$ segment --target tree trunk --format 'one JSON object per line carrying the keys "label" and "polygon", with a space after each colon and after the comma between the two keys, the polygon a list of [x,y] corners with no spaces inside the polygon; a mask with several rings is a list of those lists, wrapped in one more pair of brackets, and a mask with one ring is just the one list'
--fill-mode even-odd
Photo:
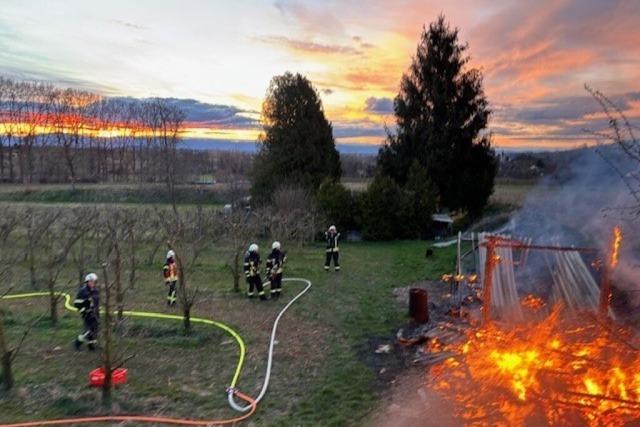
{"label": "tree trunk", "polygon": [[0,182],[3,182],[4,176],[4,168],[5,170],[4,163],[4,144],[1,140],[0,143]]}
{"label": "tree trunk", "polygon": [[129,282],[129,289],[134,289],[135,285],[137,263],[136,254],[135,235],[133,230],[134,226],[131,227],[129,234],[129,255],[130,259]]}
{"label": "tree trunk", "polygon": [[233,290],[236,292],[240,292],[240,264],[239,266],[240,252],[236,250],[234,257],[233,279]]}
{"label": "tree trunk", "polygon": [[58,312],[57,308],[58,298],[54,290],[54,283],[50,281],[49,285],[50,307],[50,318],[52,325],[57,325],[58,319]]}
{"label": "tree trunk", "polygon": [[183,322],[184,330],[185,334],[189,334],[191,331],[190,313],[191,307],[184,306],[183,311]]}
{"label": "tree trunk", "polygon": [[15,178],[14,173],[14,163],[13,159],[14,155],[14,150],[11,144],[11,140],[9,137],[9,154],[8,152],[9,158],[9,183],[13,183]]}
{"label": "tree trunk", "polygon": [[2,372],[0,376],[1,381],[5,390],[9,390],[13,388],[14,384],[14,379],[12,369],[12,360],[11,356],[12,354],[10,351],[2,354]]}
{"label": "tree trunk", "polygon": [[4,319],[0,316],[0,353],[2,369],[0,373],[0,383],[2,383],[5,390],[8,390],[12,388],[14,384],[14,380],[12,370],[12,351],[8,347],[5,336],[4,331]]}
{"label": "tree trunk", "polygon": [[38,289],[37,283],[35,265],[35,244],[31,242],[32,237],[29,237],[30,243],[29,241],[28,256],[29,267],[30,279],[30,284],[33,289]]}
{"label": "tree trunk", "polygon": [[122,285],[122,264],[120,248],[116,241],[116,243],[114,246],[115,260],[114,264],[115,270],[116,303],[117,315],[117,319],[119,323],[123,318],[124,296],[124,291]]}
{"label": "tree trunk", "polygon": [[112,326],[111,299],[110,301],[111,291],[108,279],[106,266],[103,266],[104,288],[105,300],[103,334],[104,338],[103,367],[105,376],[102,388],[102,403],[103,407],[110,410],[112,401]]}

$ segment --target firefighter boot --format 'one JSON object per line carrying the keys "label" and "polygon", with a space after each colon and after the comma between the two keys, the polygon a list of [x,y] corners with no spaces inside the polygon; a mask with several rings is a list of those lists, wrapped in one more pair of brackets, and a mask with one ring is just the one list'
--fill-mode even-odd
{"label": "firefighter boot", "polygon": [[77,337],[74,342],[74,347],[76,351],[80,351],[82,344],[82,343]]}

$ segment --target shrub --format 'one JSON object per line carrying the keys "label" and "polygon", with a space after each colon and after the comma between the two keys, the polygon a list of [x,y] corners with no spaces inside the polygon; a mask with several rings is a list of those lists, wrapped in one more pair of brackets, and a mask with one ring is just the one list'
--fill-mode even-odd
{"label": "shrub", "polygon": [[358,227],[359,207],[355,197],[350,190],[340,183],[330,179],[326,179],[321,185],[316,195],[316,199],[318,206],[326,221],[334,225],[341,231],[356,230]]}

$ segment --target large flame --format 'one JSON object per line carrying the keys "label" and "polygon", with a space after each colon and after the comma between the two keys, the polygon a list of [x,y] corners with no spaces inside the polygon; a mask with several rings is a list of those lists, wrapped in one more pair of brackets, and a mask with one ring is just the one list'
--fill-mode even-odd
{"label": "large flame", "polygon": [[632,332],[599,322],[593,314],[568,315],[559,305],[541,322],[517,326],[507,329],[494,325],[468,333],[468,342],[434,347],[441,351],[450,352],[454,355],[440,365],[433,367],[429,377],[432,385],[458,408],[457,416],[467,425],[507,426],[522,425],[558,425],[621,426],[631,421],[640,419],[640,353],[630,343]]}

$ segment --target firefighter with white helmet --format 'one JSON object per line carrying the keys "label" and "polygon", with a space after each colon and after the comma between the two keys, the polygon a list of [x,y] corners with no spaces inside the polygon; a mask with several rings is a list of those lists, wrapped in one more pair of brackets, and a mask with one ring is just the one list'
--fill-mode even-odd
{"label": "firefighter with white helmet", "polygon": [[178,266],[175,257],[175,253],[173,250],[169,250],[166,255],[166,259],[165,263],[163,267],[163,275],[165,284],[168,288],[167,303],[168,306],[172,306],[176,305],[177,298],[176,297],[177,289],[176,291],[178,276]]}
{"label": "firefighter with white helmet", "polygon": [[249,247],[248,251],[245,253],[244,264],[244,270],[247,281],[249,287],[247,295],[250,299],[254,297],[254,289],[261,300],[267,300],[263,287],[262,280],[260,276],[260,267],[261,261],[259,253],[259,248],[257,244],[253,243]]}
{"label": "firefighter with white helmet", "polygon": [[90,273],[86,275],[84,283],[80,288],[75,298],[74,305],[82,317],[84,325],[84,332],[78,335],[75,341],[75,345],[76,351],[80,349],[83,343],[87,343],[89,349],[94,351],[97,343],[99,324],[99,290],[97,285],[98,277],[95,273]]}
{"label": "firefighter with white helmet", "polygon": [[331,261],[333,261],[335,271],[340,271],[339,256],[339,249],[338,240],[341,234],[337,232],[335,225],[331,225],[328,230],[325,234],[326,244],[326,256],[324,268],[326,272],[330,270]]}
{"label": "firefighter with white helmet", "polygon": [[279,297],[281,293],[284,263],[286,262],[286,252],[281,251],[281,243],[275,240],[272,245],[272,250],[267,259],[266,266],[266,271],[267,279],[269,280],[271,289],[271,296],[275,298]]}

